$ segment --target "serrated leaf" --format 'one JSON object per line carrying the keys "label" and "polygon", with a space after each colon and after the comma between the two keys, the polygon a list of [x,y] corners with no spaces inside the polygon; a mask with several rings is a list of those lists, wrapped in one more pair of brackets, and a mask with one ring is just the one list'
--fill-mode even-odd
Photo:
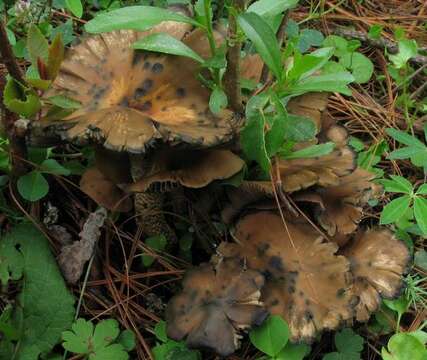
{"label": "serrated leaf", "polygon": [[113,344],[108,346],[101,348],[94,353],[90,354],[89,356],[89,360],[128,360],[129,356],[121,344]]}
{"label": "serrated leaf", "polygon": [[420,228],[423,234],[427,235],[427,199],[417,196],[414,200],[414,213],[417,224]]}
{"label": "serrated leaf", "polygon": [[188,57],[200,63],[204,63],[204,59],[189,47],[180,41],[173,37],[165,33],[156,33],[141,38],[131,46],[135,49],[142,50],[151,51],[175,55],[181,56]]}
{"label": "serrated leaf", "polygon": [[92,338],[94,351],[96,352],[100,349],[105,347],[110,344],[114,342],[120,333],[118,321],[114,319],[106,319],[99,322],[95,327],[94,333]]}
{"label": "serrated leaf", "polygon": [[354,332],[351,328],[347,328],[335,334],[335,343],[338,351],[345,354],[352,353],[360,353],[363,349],[363,345],[364,341],[362,337]]}
{"label": "serrated leaf", "polygon": [[252,12],[257,14],[263,17],[269,18],[279,14],[289,9],[294,8],[298,4],[299,0],[259,0],[254,2],[248,7],[247,12]]}
{"label": "serrated leaf", "polygon": [[49,185],[43,175],[38,171],[34,170],[27,174],[20,177],[17,182],[17,187],[20,194],[23,198],[29,201],[33,202],[37,201],[46,196],[49,190]]}
{"label": "serrated leaf", "polygon": [[244,153],[246,157],[250,160],[256,161],[260,166],[264,172],[268,173],[270,169],[271,164],[267,153],[264,134],[265,121],[263,117],[260,113],[258,115],[254,115],[247,119],[246,125],[241,132],[240,137],[241,146]]}
{"label": "serrated leaf", "polygon": [[282,77],[282,69],[280,49],[274,33],[270,26],[260,16],[255,13],[248,12],[239,15],[237,19],[239,25],[247,37],[251,40],[254,45],[256,50],[273,74],[280,80]]}
{"label": "serrated leaf", "polygon": [[137,30],[142,31],[147,30],[163,21],[172,21],[188,23],[196,26],[200,26],[200,24],[187,16],[162,8],[150,6],[128,6],[115,10],[97,15],[97,16],[85,25],[85,30],[90,33],[98,33],[107,32],[115,30]]}
{"label": "serrated leaf", "polygon": [[222,88],[215,86],[210,96],[209,105],[209,107],[212,113],[216,114],[220,113],[220,111],[227,107],[228,101],[227,96]]}
{"label": "serrated leaf", "polygon": [[74,306],[74,298],[68,290],[60,272],[47,240],[42,233],[31,225],[23,224],[17,226],[8,234],[3,237],[2,241],[8,240],[13,242],[22,254],[24,259],[24,267],[22,284],[14,314],[15,320],[21,323],[21,334],[19,344],[15,350],[15,359],[23,360],[38,359],[40,354],[50,352],[56,344],[60,342],[62,332],[71,327],[75,311]]}
{"label": "serrated leaf", "polygon": [[380,220],[380,224],[385,225],[383,224],[388,224],[392,223],[397,220],[406,212],[410,205],[411,199],[409,196],[406,195],[393,200],[384,207],[381,214]]}
{"label": "serrated leaf", "polygon": [[287,324],[280,316],[276,315],[270,315],[266,321],[259,327],[251,330],[249,334],[250,339],[252,343],[255,347],[263,352],[268,355],[272,357],[276,356],[283,348],[287,343],[289,339],[289,329]]}
{"label": "serrated leaf", "polygon": [[70,170],[64,167],[54,159],[45,159],[41,165],[41,171],[56,175],[60,175],[67,176],[71,174]]}
{"label": "serrated leaf", "polygon": [[357,52],[352,52],[354,53],[349,53],[345,54],[340,58],[339,63],[349,70],[350,70],[355,79],[355,83],[356,82],[361,84],[369,81],[372,75],[374,70],[374,66],[371,60],[362,54]]}
{"label": "serrated leaf", "polygon": [[79,18],[81,18],[83,14],[83,6],[81,2],[81,0],[65,0],[65,3],[68,10],[70,10],[73,15]]}
{"label": "serrated leaf", "polygon": [[94,326],[91,321],[87,321],[84,319],[80,318],[75,321],[71,327],[72,331],[63,331],[62,336],[63,341],[62,346],[67,350],[74,353],[81,354],[88,354],[93,349],[93,345],[91,339],[93,334]]}
{"label": "serrated leaf", "polygon": [[45,62],[47,61],[48,57],[48,49],[49,47],[48,42],[37,26],[34,24],[30,26],[27,35],[27,47],[30,59],[33,65],[37,65],[37,59],[39,58]]}

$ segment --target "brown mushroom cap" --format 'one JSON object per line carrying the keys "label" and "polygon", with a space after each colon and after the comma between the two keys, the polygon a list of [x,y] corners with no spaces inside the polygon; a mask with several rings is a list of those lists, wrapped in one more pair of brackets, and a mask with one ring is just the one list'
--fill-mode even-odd
{"label": "brown mushroom cap", "polygon": [[259,270],[266,275],[266,284],[262,290],[262,299],[271,313],[281,315],[288,322],[292,336],[292,341],[311,341],[318,331],[325,329],[335,329],[343,321],[351,318],[354,312],[353,308],[357,299],[351,291],[352,280],[349,270],[349,263],[345,257],[336,255],[337,248],[336,244],[324,242],[323,238],[310,226],[302,221],[298,223],[287,221],[285,226],[280,216],[274,212],[262,211],[244,217],[237,223],[234,237],[239,244],[228,244],[220,246],[218,251],[226,256],[236,256],[244,258],[249,269]]}
{"label": "brown mushroom cap", "polygon": [[377,310],[381,303],[381,298],[393,299],[399,296],[404,285],[403,276],[408,270],[411,259],[408,249],[402,241],[397,240],[389,230],[383,229],[379,230],[369,230],[365,232],[360,232],[351,243],[339,252],[350,260],[351,268],[355,281],[354,292],[359,295],[360,301],[356,307],[356,319],[359,321],[367,321],[371,313]]}
{"label": "brown mushroom cap", "polygon": [[80,189],[96,202],[98,204],[106,208],[106,209],[121,212],[126,212],[132,210],[132,201],[127,195],[110,180],[97,168],[93,167],[86,170],[80,181]]}
{"label": "brown mushroom cap", "polygon": [[234,352],[238,347],[238,333],[239,329],[261,324],[267,316],[267,312],[263,308],[259,302],[260,290],[264,283],[263,276],[256,271],[244,269],[242,263],[236,259],[223,259],[215,265],[211,264],[204,264],[187,272],[183,281],[183,291],[171,299],[166,311],[167,333],[169,337],[175,340],[181,340],[185,338],[189,347],[201,347],[210,349],[222,356],[226,356]]}
{"label": "brown mushroom cap", "polygon": [[142,192],[152,188],[157,189],[165,188],[165,184],[180,184],[186,187],[193,188],[200,188],[204,187],[215,180],[220,180],[229,178],[234,175],[242,169],[244,165],[244,161],[229,150],[212,149],[208,150],[187,150],[167,149],[163,151],[156,152],[151,160],[152,166],[147,175],[140,180],[128,187],[128,191],[138,192]]}
{"label": "brown mushroom cap", "polygon": [[363,215],[363,206],[367,204],[368,200],[378,195],[380,187],[372,182],[376,175],[358,167],[354,172],[349,175],[341,177],[338,185],[314,189],[316,190],[300,193],[295,195],[294,199],[298,201],[306,201],[316,203],[316,217],[321,226],[327,231],[328,235],[337,239],[340,246],[342,246],[348,238],[342,235],[349,235],[355,231]]}
{"label": "brown mushroom cap", "polygon": [[[169,142],[181,142],[209,146],[223,142],[231,138],[233,113],[225,109],[217,116],[209,111],[209,90],[203,86],[196,77],[200,65],[191,59],[135,50],[130,46],[139,38],[157,32],[166,32],[180,40],[189,29],[188,24],[166,22],[142,34],[132,31],[115,31],[94,36],[88,38],[68,52],[58,75],[46,97],[61,94],[80,102],[83,106],[61,121],[74,126],[66,132],[69,138],[80,140],[95,139],[101,140],[106,147],[116,150],[126,150],[132,152],[141,152],[156,139],[161,138]],[[201,30],[196,30],[182,40],[202,56],[209,56],[209,46],[206,38]]]}

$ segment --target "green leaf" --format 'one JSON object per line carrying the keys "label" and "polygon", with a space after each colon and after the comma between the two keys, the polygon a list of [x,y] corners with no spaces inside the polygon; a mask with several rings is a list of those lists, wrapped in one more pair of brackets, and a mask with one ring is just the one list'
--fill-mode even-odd
{"label": "green leaf", "polygon": [[391,337],[388,343],[388,350],[382,347],[382,356],[384,360],[423,360],[427,359],[427,351],[424,345],[415,337],[409,334],[405,333],[398,333]]}
{"label": "green leaf", "polygon": [[53,96],[48,98],[48,99],[52,104],[64,109],[77,109],[81,107],[81,103],[75,100],[62,95],[57,95]]}
{"label": "green leaf", "polygon": [[17,182],[17,187],[20,194],[23,198],[29,201],[33,202],[37,201],[46,196],[49,190],[49,184],[41,173],[41,172],[34,170],[27,174],[20,177]]}
{"label": "green leaf", "polygon": [[7,285],[9,280],[17,280],[21,278],[23,272],[24,266],[24,259],[22,253],[18,251],[15,247],[15,242],[10,239],[0,240],[0,282],[1,286],[5,288]]}
{"label": "green leaf", "polygon": [[41,165],[41,170],[42,172],[46,172],[55,175],[60,175],[67,176],[71,174],[70,170],[64,167],[54,159],[45,159]]}
{"label": "green leaf", "polygon": [[125,29],[144,31],[149,29],[163,21],[171,21],[182,22],[194,25],[195,26],[200,26],[200,24],[187,16],[162,8],[150,6],[128,6],[108,12],[99,14],[85,25],[85,30],[90,33],[98,33],[107,32],[115,30],[127,30]]}
{"label": "green leaf", "polygon": [[404,144],[409,146],[413,146],[421,149],[425,149],[426,146],[419,140],[416,138],[400,130],[399,130],[392,128],[386,128],[386,133],[394,139]]}
{"label": "green leaf", "polygon": [[349,70],[350,70],[356,82],[361,84],[369,81],[372,75],[374,70],[374,66],[371,60],[364,55],[355,51],[354,53],[349,53],[345,54],[340,58],[339,63]]}
{"label": "green leaf", "polygon": [[2,237],[2,241],[12,241],[22,254],[24,259],[24,266],[22,286],[22,290],[18,297],[14,314],[15,320],[21,324],[20,329],[21,336],[16,348],[15,359],[26,360],[33,360],[38,359],[40,354],[50,352],[56,344],[60,342],[62,332],[71,327],[75,311],[74,306],[74,298],[67,288],[58,267],[47,240],[41,232],[33,226],[28,224],[19,224],[10,233]]}
{"label": "green leaf", "polygon": [[326,155],[332,152],[335,146],[335,144],[331,142],[330,142],[322,144],[314,145],[313,145],[300,150],[295,151],[290,154],[285,154],[281,157],[285,159],[310,158],[317,157],[318,157]]}
{"label": "green leaf", "polygon": [[362,337],[354,332],[351,328],[347,328],[335,334],[335,343],[338,351],[345,354],[352,353],[360,353],[363,349],[363,343],[364,341]]}
{"label": "green leaf", "polygon": [[276,315],[270,315],[268,318],[261,326],[250,331],[249,336],[252,343],[256,348],[263,352],[272,357],[276,356],[283,348],[287,343],[289,339],[289,329],[287,324],[280,316]]}
{"label": "green leaf", "polygon": [[406,65],[406,64],[411,58],[416,56],[418,53],[418,46],[416,41],[414,40],[403,39],[398,42],[398,46],[399,50],[397,54],[393,55],[389,55],[389,58],[397,69],[399,69]]}
{"label": "green leaf", "polygon": [[272,93],[272,99],[276,109],[277,115],[273,117],[273,123],[270,129],[265,136],[265,144],[267,153],[269,157],[275,155],[279,150],[283,144],[285,140],[286,129],[286,125],[288,121],[288,114],[282,103],[275,93]]}
{"label": "green leaf", "polygon": [[313,139],[316,133],[316,125],[311,119],[307,117],[289,114],[287,120],[285,124],[285,138],[291,141],[298,142],[307,141]]}
{"label": "green leaf", "polygon": [[247,119],[246,125],[241,132],[240,136],[240,140],[243,152],[248,159],[256,161],[265,172],[268,173],[270,169],[270,160],[267,153],[264,134],[265,120],[263,116],[259,112],[258,115],[254,115]]}
{"label": "green leaf", "polygon": [[200,63],[204,63],[204,59],[189,47],[180,41],[170,35],[163,33],[156,33],[143,37],[134,43],[132,46],[135,49],[142,50],[151,51],[175,55],[188,57]]}
{"label": "green leaf", "polygon": [[427,195],[427,184],[423,184],[417,189],[416,194],[419,195]]}
{"label": "green leaf", "polygon": [[427,148],[425,149],[421,149],[417,147],[413,146],[407,146],[409,147],[405,147],[392,151],[387,158],[391,160],[401,159],[405,159],[410,158],[419,154],[427,153]]}
{"label": "green leaf", "polygon": [[286,345],[280,352],[275,359],[278,360],[303,360],[305,356],[307,356],[310,352],[310,346],[309,346],[305,344],[297,344],[287,343]]}
{"label": "green leaf", "polygon": [[338,92],[347,95],[351,95],[351,90],[346,86],[350,83],[354,81],[354,77],[348,72],[342,72],[340,73],[319,75],[315,76],[311,76],[301,80],[294,85],[290,86],[289,90],[286,91],[294,95],[301,95],[308,92],[324,92],[322,91]]}
{"label": "green leaf", "polygon": [[[152,250],[160,252],[165,250],[167,244],[167,240],[165,236],[164,235],[160,235],[158,236],[154,236],[150,237],[145,240],[145,244]],[[146,254],[142,254],[142,262],[145,267],[148,267],[152,265],[155,259],[153,256]]]}
{"label": "green leaf", "polygon": [[369,29],[368,33],[368,37],[375,40],[380,38],[383,30],[383,26],[378,24],[373,24]]}
{"label": "green leaf", "polygon": [[110,344],[114,342],[120,333],[119,326],[118,322],[114,319],[107,319],[101,321],[96,325],[92,340],[91,342],[95,351],[105,347]]}
{"label": "green leaf", "polygon": [[423,234],[427,235],[427,199],[417,196],[416,196],[414,200],[414,214],[418,225],[423,233]]}
{"label": "green leaf", "polygon": [[117,340],[118,343],[122,345],[125,350],[129,352],[129,351],[133,350],[136,346],[136,337],[133,331],[126,329],[127,330],[122,331],[118,339]]}
{"label": "green leaf", "polygon": [[385,225],[383,224],[388,224],[392,223],[397,220],[406,212],[410,205],[411,197],[406,195],[393,200],[383,208],[380,219],[380,224]]}
{"label": "green leaf", "polygon": [[338,57],[340,57],[348,53],[348,41],[344,38],[340,36],[334,35],[328,35],[324,40],[322,44],[323,46],[328,47],[333,47],[334,49],[334,55]]}
{"label": "green leaf", "polygon": [[14,80],[15,79],[10,78],[6,84],[4,91],[4,95],[3,100],[4,104],[9,110],[18,114],[26,118],[30,118],[36,114],[41,108],[41,104],[40,100],[38,96],[35,92],[30,89],[26,89]]}
{"label": "green leaf", "polygon": [[57,34],[49,47],[48,51],[47,68],[48,78],[51,80],[55,79],[59,71],[62,62],[64,58],[65,51],[61,33],[57,33]]}
{"label": "green leaf", "polygon": [[258,14],[258,15],[266,18],[270,18],[294,7],[298,4],[299,0],[259,0],[254,2],[248,7],[247,12],[252,12]]}
{"label": "green leaf", "polygon": [[384,186],[385,191],[390,192],[392,192],[410,194],[413,192],[413,187],[411,183],[406,179],[400,176],[392,175],[390,176],[393,180],[388,180],[384,179],[379,182]]}
{"label": "green leaf", "polygon": [[247,37],[251,40],[254,45],[256,50],[266,64],[275,76],[280,80],[282,77],[281,53],[274,33],[269,25],[258,15],[254,13],[243,13],[238,16],[237,20],[239,25]]}
{"label": "green leaf", "polygon": [[64,331],[62,334],[63,343],[62,346],[67,350],[74,353],[81,354],[88,354],[91,350],[92,346],[91,337],[93,336],[94,324],[90,321],[86,321],[85,319],[79,318],[73,324],[70,331]]}
{"label": "green leaf", "polygon": [[423,271],[427,271],[427,254],[426,250],[422,249],[417,251],[416,251],[414,255],[414,264],[418,267],[422,269]]}
{"label": "green leaf", "polygon": [[320,31],[312,29],[306,29],[302,30],[298,38],[298,40],[297,47],[300,52],[303,53],[310,49],[310,48],[314,46],[316,47],[321,45],[324,39],[323,35]]}
{"label": "green leaf", "polygon": [[227,106],[228,102],[227,96],[222,88],[215,86],[210,96],[209,105],[209,107],[212,113],[217,114],[219,113]]}
{"label": "green leaf", "polygon": [[34,24],[30,26],[27,35],[27,47],[29,55],[31,62],[34,66],[37,66],[37,59],[39,58],[45,62],[48,60],[48,56],[49,48],[48,42],[37,26]]}
{"label": "green leaf", "polygon": [[108,346],[101,348],[94,353],[89,355],[89,360],[128,360],[129,356],[125,350],[124,350],[122,345],[118,344],[113,344]]}
{"label": "green leaf", "polygon": [[410,300],[405,297],[407,296],[403,295],[399,298],[394,300],[390,300],[384,299],[383,301],[386,306],[392,310],[396,311],[398,314],[403,315],[407,310],[410,304]]}
{"label": "green leaf", "polygon": [[311,75],[319,69],[324,66],[333,53],[333,48],[322,48],[310,54],[301,56],[301,57],[295,60],[295,64],[290,70],[287,75],[287,79],[291,81],[305,78]]}
{"label": "green leaf", "polygon": [[168,340],[167,333],[166,329],[167,329],[165,321],[161,320],[156,324],[154,329],[154,333],[157,339],[163,342],[167,342]]}
{"label": "green leaf", "polygon": [[83,6],[81,2],[81,0],[65,0],[65,3],[68,10],[70,10],[73,15],[79,18],[81,18],[83,14]]}

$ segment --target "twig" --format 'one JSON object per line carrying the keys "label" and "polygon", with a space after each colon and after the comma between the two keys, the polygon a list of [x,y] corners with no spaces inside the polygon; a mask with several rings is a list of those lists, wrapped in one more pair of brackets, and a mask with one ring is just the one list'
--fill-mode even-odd
{"label": "twig", "polygon": [[[279,46],[279,48],[281,48],[284,41],[287,23],[289,18],[290,11],[287,11],[282,19],[282,20],[277,33],[276,36]],[[261,84],[264,84],[268,80],[269,70],[266,64],[264,64],[260,80]]]}
{"label": "twig", "polygon": [[[230,108],[236,112],[243,113],[243,107],[241,95],[240,78],[240,69],[241,43],[238,39],[237,32],[237,27],[236,14],[230,8],[229,20],[228,37],[227,68],[224,77],[224,86],[229,100]],[[238,13],[245,9],[245,0],[234,0],[234,10]]]}
{"label": "twig", "polygon": [[0,52],[2,60],[6,67],[10,75],[16,80],[23,84],[25,83],[21,70],[19,66],[16,61],[16,58],[14,57],[12,49],[8,40],[6,29],[3,21],[0,19]]}
{"label": "twig", "polygon": [[[394,42],[382,37],[378,39],[373,39],[369,38],[367,34],[361,31],[356,31],[351,29],[347,29],[342,27],[337,27],[333,32],[337,35],[350,39],[355,39],[359,40],[364,43],[377,48],[385,49],[391,54],[396,54],[399,50],[398,45]],[[427,56],[422,55],[418,55],[411,58],[409,61],[419,66],[427,64]],[[420,51],[426,51],[427,48],[419,48]]]}

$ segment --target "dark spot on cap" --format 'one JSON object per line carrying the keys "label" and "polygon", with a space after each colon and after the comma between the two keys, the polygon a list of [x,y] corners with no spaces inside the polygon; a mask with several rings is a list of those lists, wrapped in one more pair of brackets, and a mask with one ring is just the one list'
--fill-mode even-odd
{"label": "dark spot on cap", "polygon": [[304,315],[305,319],[308,321],[312,320],[313,318],[313,314],[311,313],[312,312],[307,310]]}
{"label": "dark spot on cap", "polygon": [[166,111],[166,107],[162,107],[161,110],[162,112]]}
{"label": "dark spot on cap", "polygon": [[279,272],[283,272],[284,270],[283,262],[281,258],[278,256],[272,256],[269,260],[269,267],[270,267]]}
{"label": "dark spot on cap", "polygon": [[337,298],[342,298],[345,293],[345,289],[343,288],[339,288],[341,289],[338,289],[336,294]]}
{"label": "dark spot on cap", "polygon": [[138,107],[141,111],[147,111],[151,109],[152,108],[152,104],[151,101],[147,101],[142,104],[142,105]]}
{"label": "dark spot on cap", "polygon": [[144,54],[142,51],[135,50],[133,55],[132,62],[132,66],[138,65],[137,64],[141,61],[142,61]]}
{"label": "dark spot on cap", "polygon": [[157,95],[156,98],[156,100],[161,100],[162,96],[161,98],[161,95]]}
{"label": "dark spot on cap", "polygon": [[186,90],[184,88],[180,87],[181,88],[177,88],[176,93],[178,97],[185,97],[186,93]]}
{"label": "dark spot on cap", "polygon": [[311,300],[307,299],[306,298],[305,303],[308,307],[310,305],[310,301]]}
{"label": "dark spot on cap", "polygon": [[145,69],[149,69],[151,67],[151,63],[149,61],[145,61],[143,67]]}
{"label": "dark spot on cap", "polygon": [[129,101],[127,97],[125,97],[120,101],[119,105],[123,106],[124,107],[129,107]]}
{"label": "dark spot on cap", "polygon": [[262,257],[263,256],[264,256],[269,247],[269,244],[267,243],[264,243],[260,244],[257,248],[257,252],[258,256]]}
{"label": "dark spot on cap", "polygon": [[148,92],[144,89],[140,87],[139,87],[135,90],[135,94],[134,97],[137,98],[145,96],[147,93]]}
{"label": "dark spot on cap", "polygon": [[159,63],[155,63],[155,65],[154,63],[151,70],[154,74],[158,74],[162,72],[164,67],[163,64]]}
{"label": "dark spot on cap", "polygon": [[295,287],[293,286],[289,286],[288,288],[288,292],[291,294],[295,293]]}
{"label": "dark spot on cap", "polygon": [[154,82],[152,81],[154,80],[147,78],[149,79],[146,79],[142,82],[141,87],[142,88],[148,92],[152,87]]}

